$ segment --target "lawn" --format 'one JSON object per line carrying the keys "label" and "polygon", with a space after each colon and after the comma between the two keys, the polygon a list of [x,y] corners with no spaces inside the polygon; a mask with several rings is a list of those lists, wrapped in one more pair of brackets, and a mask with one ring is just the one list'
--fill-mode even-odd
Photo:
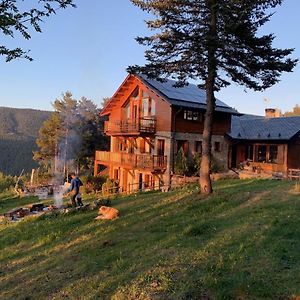
{"label": "lawn", "polygon": [[[113,206],[120,210],[121,218],[111,221],[95,221],[96,211],[80,212],[64,215],[51,215],[38,218],[28,218],[17,223],[0,224],[0,299],[187,299],[299,299],[300,293],[300,195],[291,192],[294,183],[283,181],[249,180],[226,180],[215,183],[215,193],[210,196],[200,195],[196,187],[192,186],[166,193],[152,192],[114,199]],[[1,211],[12,201],[15,206],[17,199],[0,199]]]}

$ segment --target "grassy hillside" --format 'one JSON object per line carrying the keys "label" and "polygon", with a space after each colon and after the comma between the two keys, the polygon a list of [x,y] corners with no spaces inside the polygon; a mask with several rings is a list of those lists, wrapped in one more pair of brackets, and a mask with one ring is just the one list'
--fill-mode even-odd
{"label": "grassy hillside", "polygon": [[20,173],[23,168],[27,172],[38,165],[32,160],[32,151],[36,149],[35,141],[39,130],[45,120],[49,118],[51,112],[29,109],[18,109],[14,108],[0,107],[0,172],[7,174],[16,175]]}
{"label": "grassy hillside", "polygon": [[[291,193],[293,183],[284,181],[231,181],[216,182],[214,195],[207,197],[200,195],[194,186],[166,193],[152,192],[114,200],[114,206],[120,210],[121,218],[111,221],[94,221],[95,211],[28,219],[14,224],[0,225],[0,262],[1,266],[0,299],[194,299],[295,299],[296,295],[300,296],[300,220],[299,216],[300,206],[299,195]],[[0,204],[2,211],[12,201],[18,201],[2,197]]]}

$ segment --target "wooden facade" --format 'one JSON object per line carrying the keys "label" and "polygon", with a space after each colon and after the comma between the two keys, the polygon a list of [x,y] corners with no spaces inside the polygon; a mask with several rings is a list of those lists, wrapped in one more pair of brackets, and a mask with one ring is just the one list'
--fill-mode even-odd
{"label": "wooden facade", "polygon": [[258,141],[252,141],[246,140],[232,143],[230,150],[231,159],[230,166],[236,168],[246,164],[251,167],[253,171],[259,171],[267,173],[282,173],[286,175],[289,169],[300,169],[300,159],[299,155],[300,151],[300,138],[295,138],[288,141],[270,141],[266,140]]}
{"label": "wooden facade", "polygon": [[[182,145],[187,156],[191,157],[195,152],[201,153],[201,148],[205,109],[203,107],[195,108],[195,103],[191,108],[188,100],[181,105],[174,105],[168,97],[138,76],[132,74],[128,76],[100,114],[109,116],[109,120],[105,124],[105,133],[111,137],[111,143],[110,152],[97,151],[95,157],[95,176],[98,172],[100,164],[109,167],[109,177],[118,180],[123,190],[127,191],[149,185],[155,186],[170,185],[171,175],[174,168],[174,159],[178,150]],[[212,148],[216,150],[216,155],[227,168],[227,145],[223,135],[230,129],[232,112],[216,112],[213,130],[213,145],[219,145]]]}

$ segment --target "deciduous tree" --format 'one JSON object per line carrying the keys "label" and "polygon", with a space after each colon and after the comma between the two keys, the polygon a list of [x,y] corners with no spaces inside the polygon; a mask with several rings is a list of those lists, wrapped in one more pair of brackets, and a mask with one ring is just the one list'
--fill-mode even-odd
{"label": "deciduous tree", "polygon": [[288,57],[294,49],[278,49],[271,46],[274,39],[274,34],[259,35],[258,29],[268,21],[272,15],[274,9],[282,4],[283,0],[152,0],[130,0],[133,4],[154,15],[154,19],[147,21],[147,25],[150,29],[155,31],[152,36],[138,37],[136,41],[150,48],[145,51],[145,56],[148,62],[143,66],[133,66],[128,68],[129,72],[142,72],[152,78],[159,78],[172,77],[178,81],[178,86],[187,84],[188,79],[199,80],[199,87],[206,89],[206,98],[207,104],[205,116],[203,136],[203,149],[200,172],[200,179],[201,193],[212,193],[212,188],[210,177],[211,153],[211,142],[213,118],[215,107],[215,92],[229,85],[233,82],[257,91],[263,90],[277,83],[282,72],[291,72],[297,61]]}
{"label": "deciduous tree", "polygon": [[42,127],[39,132],[37,143],[39,150],[34,153],[34,158],[40,162],[44,166],[56,172],[61,172],[66,173],[68,162],[72,161],[77,163],[77,168],[87,169],[91,168],[93,163],[95,150],[100,148],[107,149],[108,145],[107,138],[103,136],[103,121],[99,115],[99,110],[93,102],[83,97],[79,101],[74,99],[71,92],[67,92],[62,95],[62,99],[56,99],[53,104],[55,111]]}

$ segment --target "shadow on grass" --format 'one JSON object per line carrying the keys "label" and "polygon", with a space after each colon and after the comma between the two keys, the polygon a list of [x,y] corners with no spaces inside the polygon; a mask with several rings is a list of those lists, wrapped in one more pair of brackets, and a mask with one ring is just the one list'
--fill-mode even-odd
{"label": "shadow on grass", "polygon": [[[287,298],[297,293],[297,279],[290,280],[290,276],[296,273],[299,267],[298,253],[299,237],[292,228],[300,228],[299,221],[295,221],[299,203],[293,198],[283,203],[277,197],[282,185],[271,184],[267,193],[262,194],[264,182],[243,182],[243,187],[236,186],[238,191],[234,192],[234,186],[225,187],[225,181],[216,186],[216,192],[213,196],[205,197],[189,189],[157,194],[145,194],[115,200],[114,204],[121,212],[121,218],[110,222],[92,220],[97,212],[87,212],[46,219],[29,220],[23,223],[11,225],[1,231],[4,235],[0,237],[2,282],[0,284],[0,298],[28,299],[51,298],[59,299],[67,297],[78,299],[175,299],[244,298]],[[289,244],[288,251],[284,246],[288,238]],[[288,264],[281,261],[289,261],[288,265],[289,269],[281,269]],[[259,202],[254,199],[263,195]],[[281,227],[290,228],[282,231]]]}

